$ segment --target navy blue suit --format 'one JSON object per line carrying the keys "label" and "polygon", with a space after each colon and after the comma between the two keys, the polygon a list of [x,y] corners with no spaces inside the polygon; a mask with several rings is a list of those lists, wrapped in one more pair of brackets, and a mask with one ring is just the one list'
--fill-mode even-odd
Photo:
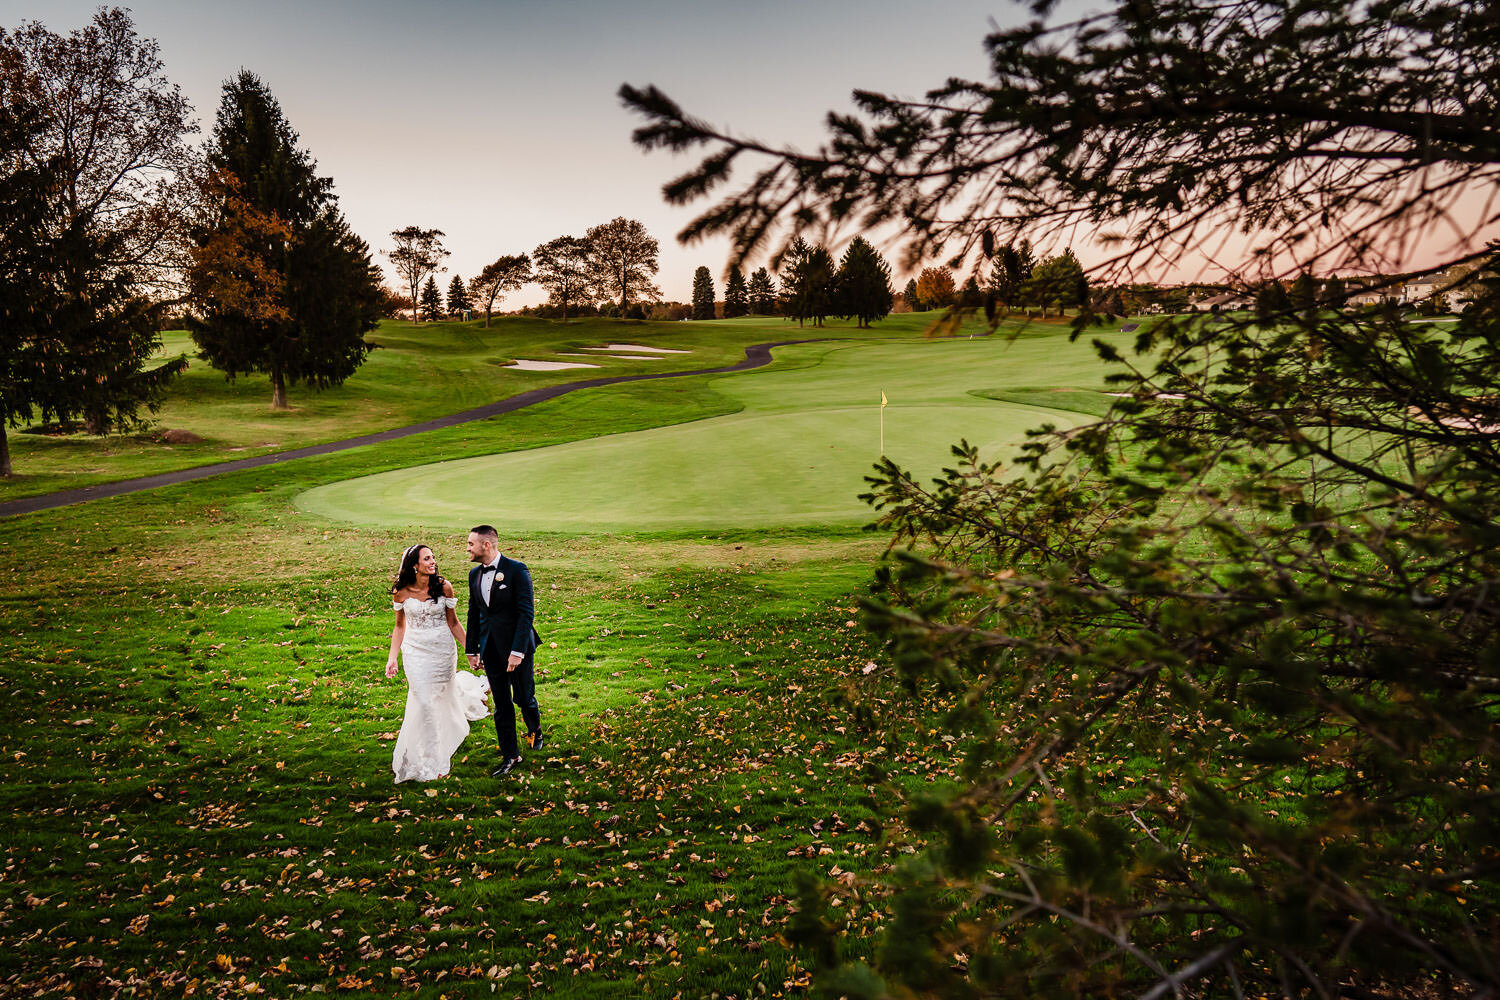
{"label": "navy blue suit", "polygon": [[[480,656],[492,689],[496,729],[503,756],[507,759],[519,757],[514,711],[509,702],[520,708],[529,735],[541,732],[539,709],[535,696],[533,660],[540,638],[534,627],[534,600],[532,580],[525,564],[502,555],[486,601],[479,589],[484,566],[475,566],[470,572],[466,653]],[[523,661],[513,670],[506,670],[512,651],[523,653]]]}

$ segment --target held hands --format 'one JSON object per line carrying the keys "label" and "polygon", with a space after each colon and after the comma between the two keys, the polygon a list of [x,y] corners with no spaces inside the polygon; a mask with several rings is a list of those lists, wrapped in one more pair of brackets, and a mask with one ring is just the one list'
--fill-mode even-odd
{"label": "held hands", "polygon": [[386,674],[387,678],[396,678],[398,671],[397,660],[394,656],[389,658],[386,667]]}
{"label": "held hands", "polygon": [[471,668],[475,670],[479,670],[481,666],[481,659],[479,655],[475,654],[466,654]]}

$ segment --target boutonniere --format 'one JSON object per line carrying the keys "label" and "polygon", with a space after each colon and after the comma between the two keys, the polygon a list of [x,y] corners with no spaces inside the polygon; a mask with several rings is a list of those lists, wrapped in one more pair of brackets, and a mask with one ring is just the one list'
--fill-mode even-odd
{"label": "boutonniere", "polygon": [[504,580],[504,576],[503,572],[497,571],[494,579],[491,585],[498,584]]}

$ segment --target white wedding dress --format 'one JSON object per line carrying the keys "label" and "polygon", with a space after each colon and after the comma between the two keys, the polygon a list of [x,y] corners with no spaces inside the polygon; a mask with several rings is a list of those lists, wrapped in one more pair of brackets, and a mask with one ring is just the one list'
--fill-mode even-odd
{"label": "white wedding dress", "polygon": [[457,670],[457,647],[446,620],[446,610],[456,606],[457,598],[441,597],[435,602],[410,597],[392,607],[405,613],[405,630],[400,653],[409,688],[402,725],[395,746],[392,764],[396,782],[433,780],[448,775],[452,756],[470,732],[469,722],[487,717],[490,712],[484,700],[489,685],[485,678],[465,670]]}

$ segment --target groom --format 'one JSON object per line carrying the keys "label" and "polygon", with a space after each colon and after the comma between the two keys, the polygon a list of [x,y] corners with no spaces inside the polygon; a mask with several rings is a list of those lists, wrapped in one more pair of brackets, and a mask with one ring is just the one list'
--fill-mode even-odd
{"label": "groom", "polygon": [[494,696],[495,719],[503,760],[491,775],[497,778],[508,774],[522,761],[517,742],[514,712],[507,701],[520,708],[532,750],[541,750],[545,745],[534,688],[533,655],[541,639],[534,628],[533,584],[525,564],[499,555],[497,530],[489,525],[479,525],[468,534],[467,551],[472,562],[479,564],[470,572],[466,651],[471,667],[484,667]]}

